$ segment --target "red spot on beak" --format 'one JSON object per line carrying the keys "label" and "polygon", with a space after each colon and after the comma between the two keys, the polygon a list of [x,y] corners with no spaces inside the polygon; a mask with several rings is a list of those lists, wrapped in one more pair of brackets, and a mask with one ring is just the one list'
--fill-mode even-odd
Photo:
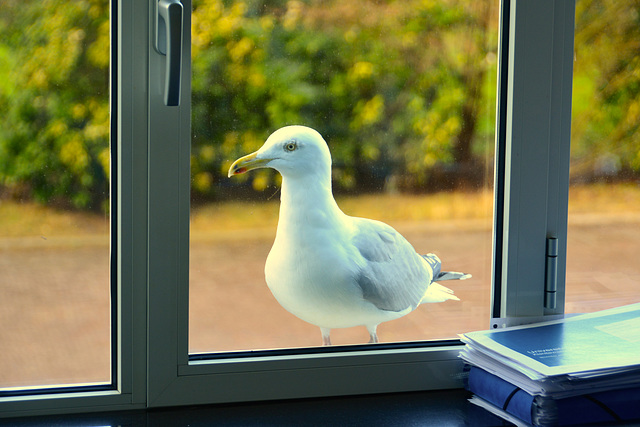
{"label": "red spot on beak", "polygon": [[240,168],[235,171],[236,174],[241,174],[246,172],[248,170],[245,168]]}

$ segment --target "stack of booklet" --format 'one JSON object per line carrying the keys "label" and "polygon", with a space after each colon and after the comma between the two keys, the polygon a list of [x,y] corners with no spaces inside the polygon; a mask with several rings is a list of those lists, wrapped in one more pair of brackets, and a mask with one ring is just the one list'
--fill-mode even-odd
{"label": "stack of booklet", "polygon": [[472,402],[518,425],[554,426],[561,425],[582,425],[590,423],[609,423],[640,419],[640,304],[633,305],[536,324],[462,334],[461,339],[466,345],[460,356],[466,363],[468,371],[467,387],[473,394]]}

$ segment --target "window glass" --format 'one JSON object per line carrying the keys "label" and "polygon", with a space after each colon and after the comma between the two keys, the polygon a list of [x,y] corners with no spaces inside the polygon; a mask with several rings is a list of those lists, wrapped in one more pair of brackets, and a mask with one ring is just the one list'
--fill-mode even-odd
{"label": "window glass", "polygon": [[0,168],[0,348],[0,390],[25,387],[96,383],[109,383],[111,379],[111,317],[110,294],[109,181],[110,160],[109,137],[109,4],[108,0],[46,1],[21,1],[7,0],[0,7]]}
{"label": "window glass", "polygon": [[636,1],[580,0],[576,4],[576,22],[571,154],[566,299],[566,312],[590,312],[640,301],[640,194],[640,25],[640,7]]}
{"label": "window glass", "polygon": [[[462,300],[422,305],[402,318],[380,324],[378,334],[381,342],[412,341],[455,338],[460,331],[485,328],[489,319],[493,188],[493,165],[498,24],[498,1],[428,1],[238,1],[196,0],[193,9],[192,153],[191,160],[192,185],[190,268],[189,351],[195,353],[315,346],[323,344],[319,328],[296,317],[280,306],[265,283],[264,268],[277,228],[281,177],[273,169],[260,169],[230,178],[226,175],[233,160],[259,149],[270,134],[282,126],[298,124],[315,128],[327,142],[333,158],[332,184],[337,203],[346,214],[384,221],[403,234],[419,253],[435,253],[442,261],[443,269],[473,274],[471,280],[442,282]],[[369,341],[364,326],[331,330],[332,344],[357,344]]]}

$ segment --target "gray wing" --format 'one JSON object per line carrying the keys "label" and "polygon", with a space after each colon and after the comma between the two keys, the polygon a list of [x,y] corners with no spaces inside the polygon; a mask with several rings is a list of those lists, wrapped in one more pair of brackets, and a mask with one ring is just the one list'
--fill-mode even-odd
{"label": "gray wing", "polygon": [[382,310],[391,311],[401,311],[410,307],[413,309],[419,304],[434,276],[434,266],[439,272],[440,264],[440,259],[427,259],[418,254],[407,240],[391,227],[381,222],[360,218],[353,218],[358,231],[353,237],[352,242],[365,260],[356,280],[363,293],[363,298]]}

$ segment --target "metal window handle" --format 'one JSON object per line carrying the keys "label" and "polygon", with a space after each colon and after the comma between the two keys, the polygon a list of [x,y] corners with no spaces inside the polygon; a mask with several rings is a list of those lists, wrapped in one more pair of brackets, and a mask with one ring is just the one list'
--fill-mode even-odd
{"label": "metal window handle", "polygon": [[179,0],[159,0],[157,4],[156,23],[156,38],[155,48],[161,54],[166,56],[166,69],[164,93],[164,103],[168,106],[178,106],[180,103],[180,95],[182,63],[181,57],[182,53],[183,7]]}

